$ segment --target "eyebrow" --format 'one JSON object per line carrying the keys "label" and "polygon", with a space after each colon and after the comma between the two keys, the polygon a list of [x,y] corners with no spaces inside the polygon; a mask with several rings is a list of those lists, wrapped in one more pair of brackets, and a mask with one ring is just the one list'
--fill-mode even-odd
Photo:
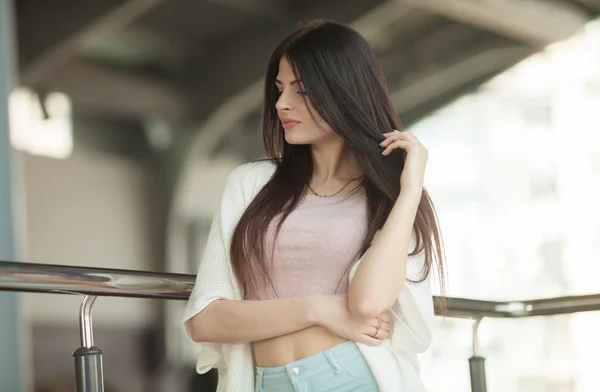
{"label": "eyebrow", "polygon": [[[300,79],[298,79],[293,81],[289,84],[292,85],[297,84],[303,81]],[[279,80],[276,78],[275,81],[276,84],[283,85],[283,83]]]}

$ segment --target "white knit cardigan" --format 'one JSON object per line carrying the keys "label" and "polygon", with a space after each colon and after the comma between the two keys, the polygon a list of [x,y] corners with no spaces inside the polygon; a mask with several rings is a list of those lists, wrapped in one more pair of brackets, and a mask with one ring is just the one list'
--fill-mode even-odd
{"label": "white knit cardigan", "polygon": [[[230,264],[229,249],[234,229],[244,211],[256,195],[271,177],[275,167],[270,161],[243,164],[231,172],[224,187],[220,204],[212,223],[203,257],[200,264],[196,282],[185,311],[183,322],[190,341],[189,320],[217,299],[242,300],[240,289]],[[417,354],[425,351],[430,345],[434,312],[429,276],[424,282],[414,284],[407,281],[391,310],[394,316],[392,336],[378,347],[357,344],[370,366],[381,392],[424,392],[425,388],[420,378]],[[250,343],[193,343],[199,346],[199,356],[196,369],[200,374],[217,367],[219,374],[218,392],[253,392],[255,370]],[[417,281],[423,268],[424,258],[422,253],[409,258],[407,268],[407,278]],[[350,277],[351,281],[360,260],[351,268]]]}

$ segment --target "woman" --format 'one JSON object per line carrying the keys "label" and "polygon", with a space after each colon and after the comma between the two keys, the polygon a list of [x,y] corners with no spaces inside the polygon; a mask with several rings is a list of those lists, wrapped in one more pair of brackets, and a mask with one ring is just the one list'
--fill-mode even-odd
{"label": "woman", "polygon": [[416,354],[426,350],[431,340],[430,327],[434,315],[430,283],[435,258],[443,279],[440,239],[434,209],[423,185],[428,150],[411,133],[395,131],[401,126],[386,90],[384,79],[368,43],[355,30],[335,22],[318,20],[300,26],[274,50],[266,72],[263,135],[269,160],[242,165],[232,172],[227,180],[184,319],[188,334],[201,348],[197,369],[199,373],[219,368],[219,391],[411,391],[423,391]]}

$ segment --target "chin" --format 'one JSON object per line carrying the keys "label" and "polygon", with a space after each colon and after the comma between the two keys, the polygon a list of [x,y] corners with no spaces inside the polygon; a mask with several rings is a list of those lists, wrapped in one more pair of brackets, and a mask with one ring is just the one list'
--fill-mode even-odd
{"label": "chin", "polygon": [[285,137],[285,139],[288,144],[295,145],[299,145],[314,144],[315,141],[310,138],[302,137],[302,135],[296,135],[290,133],[292,132],[286,132]]}
{"label": "chin", "polygon": [[322,143],[330,140],[332,135],[336,135],[331,132],[324,133],[318,129],[313,131],[312,129],[307,130],[299,128],[295,128],[288,130],[284,130],[284,136],[287,143],[293,145],[312,145]]}

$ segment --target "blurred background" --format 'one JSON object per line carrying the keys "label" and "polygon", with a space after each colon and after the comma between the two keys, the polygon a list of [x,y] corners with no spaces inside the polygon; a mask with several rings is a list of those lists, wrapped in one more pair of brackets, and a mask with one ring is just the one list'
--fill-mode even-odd
{"label": "blurred background", "polygon": [[[260,134],[261,84],[269,53],[297,22],[312,17],[331,18],[353,26],[367,38],[381,60],[392,99],[407,129],[417,134],[431,152],[426,184],[438,208],[448,259],[449,296],[490,300],[517,300],[600,292],[600,121],[600,0],[354,0],[350,1],[216,0],[0,0],[0,259],[40,263],[132,269],[165,272],[195,273],[224,180],[234,166],[263,156]],[[600,314],[593,313],[513,320],[485,320],[481,327],[481,353],[486,357],[490,392],[599,392]],[[211,391],[215,373],[200,377],[194,371],[195,349],[184,339],[180,323],[184,303],[150,300],[99,298],[94,309],[95,342],[104,352],[106,392]],[[0,392],[75,392],[72,352],[79,346],[78,315],[80,296],[0,293]],[[433,347],[422,357],[422,373],[430,392],[468,392],[472,321],[439,318]]]}

